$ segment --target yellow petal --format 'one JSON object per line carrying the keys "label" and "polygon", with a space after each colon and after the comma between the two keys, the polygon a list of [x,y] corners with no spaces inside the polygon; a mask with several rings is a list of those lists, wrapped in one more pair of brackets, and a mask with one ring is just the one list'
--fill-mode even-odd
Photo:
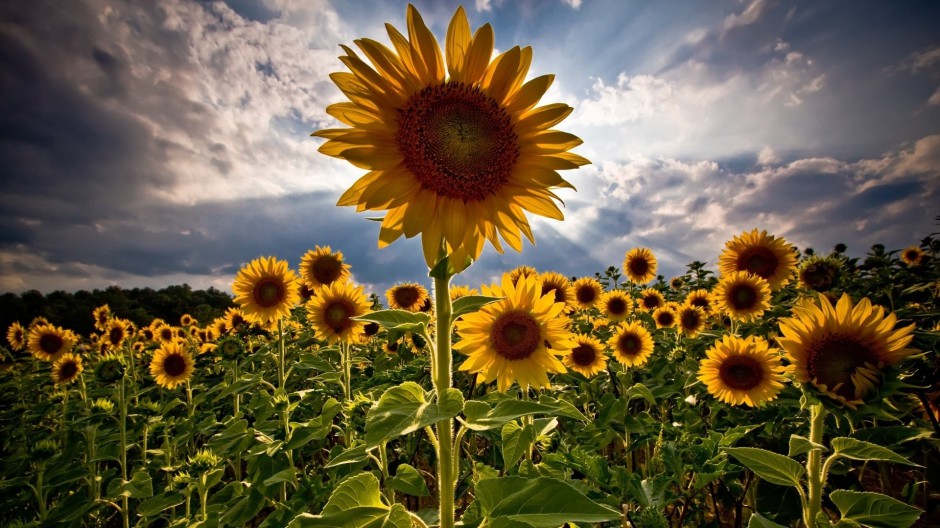
{"label": "yellow petal", "polygon": [[464,61],[469,49],[471,42],[471,33],[466,14],[463,7],[460,5],[452,18],[447,31],[445,49],[446,47],[448,72],[453,81],[462,81],[461,76],[461,72],[464,65]]}
{"label": "yellow petal", "polygon": [[554,79],[554,75],[548,74],[533,79],[523,84],[519,90],[513,94],[507,103],[507,111],[512,114],[520,112],[524,112],[535,106],[551,85]]}
{"label": "yellow petal", "polygon": [[481,83],[482,88],[495,100],[502,105],[506,96],[510,89],[520,62],[521,54],[519,46],[510,49],[496,57],[490,64]]}
{"label": "yellow petal", "polygon": [[522,134],[529,131],[533,132],[548,129],[564,120],[573,110],[573,108],[563,103],[556,103],[537,108],[527,113],[521,118],[516,127],[517,133]]}
{"label": "yellow petal", "polygon": [[424,23],[420,14],[414,6],[409,4],[406,17],[413,58],[416,65],[423,62],[423,68],[419,68],[419,73],[423,73],[422,77],[426,85],[442,83],[446,77],[440,49],[436,39]]}
{"label": "yellow petal", "polygon": [[472,40],[469,51],[466,55],[462,81],[468,84],[478,84],[482,79],[492,56],[494,43],[494,35],[493,30],[490,24],[486,24],[477,29]]}

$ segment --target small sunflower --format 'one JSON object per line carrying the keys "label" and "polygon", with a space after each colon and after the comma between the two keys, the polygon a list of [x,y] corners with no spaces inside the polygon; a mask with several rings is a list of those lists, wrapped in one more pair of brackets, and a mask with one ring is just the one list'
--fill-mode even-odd
{"label": "small sunflower", "polygon": [[817,256],[813,256],[800,263],[798,274],[799,281],[801,286],[807,289],[819,292],[829,291],[838,284],[842,273],[841,263],[837,259],[828,257],[822,258]]}
{"label": "small sunflower", "polygon": [[242,310],[236,307],[231,307],[226,310],[224,316],[230,329],[234,331],[241,331],[246,329],[250,326],[250,322],[246,318]]}
{"label": "small sunflower", "polygon": [[464,8],[458,7],[448,27],[444,54],[415,7],[407,6],[407,38],[391,25],[386,25],[395,51],[370,38],[355,41],[371,65],[346,46],[341,59],[351,72],[330,75],[350,101],[330,105],[326,111],[350,128],[320,130],[312,134],[328,140],[318,150],[369,171],[339,198],[338,204],[364,210],[386,211],[378,237],[382,248],[404,235],[407,239],[420,234],[427,266],[434,267],[444,246],[458,273],[469,259],[478,259],[486,239],[501,253],[501,239],[518,252],[522,250],[522,236],[534,241],[526,212],[561,220],[563,216],[556,204],[556,189],[573,187],[556,172],[586,165],[590,161],[568,151],[582,142],[571,134],[551,129],[573,111],[565,103],[535,107],[554,77],[541,76],[524,83],[532,58],[532,48],[513,47],[493,58],[494,31],[488,23],[472,34]]}
{"label": "small sunflower", "polygon": [[562,302],[566,304],[566,312],[570,312],[574,310],[576,304],[574,292],[569,279],[565,276],[556,272],[544,272],[539,275],[542,285],[542,295],[549,293],[553,293],[556,302]]}
{"label": "small sunflower", "polygon": [[478,311],[464,316],[455,323],[460,339],[453,348],[468,356],[458,370],[478,373],[478,381],[486,383],[496,380],[498,390],[505,393],[516,380],[524,391],[529,387],[546,388],[550,386],[548,372],[563,373],[567,369],[557,356],[566,356],[575,343],[567,330],[568,318],[564,315],[565,303],[555,302],[553,294],[541,295],[541,284],[536,276],[523,276],[514,283],[508,274],[503,276],[502,285],[483,286],[484,295],[503,298],[485,306]]}
{"label": "small sunflower", "polygon": [[394,286],[386,291],[386,296],[390,308],[416,312],[420,311],[429,297],[428,290],[423,286],[417,283],[409,282],[405,282]]}
{"label": "small sunflower", "polygon": [[341,282],[350,279],[350,266],[344,263],[343,254],[339,251],[333,252],[330,246],[321,247],[316,245],[315,250],[309,250],[302,256],[299,268],[301,279],[310,289],[315,291],[318,287],[331,284],[337,281]]}
{"label": "small sunflower", "polygon": [[715,287],[711,295],[711,301],[719,310],[727,314],[733,319],[741,321],[752,321],[762,316],[764,312],[770,308],[771,293],[769,283],[757,275],[742,271],[724,276]]}
{"label": "small sunflower", "polygon": [[176,328],[164,323],[157,326],[154,330],[154,334],[155,340],[159,343],[167,343],[175,341],[179,339],[180,335]]}
{"label": "small sunflower", "polygon": [[268,324],[284,317],[289,317],[291,309],[299,302],[299,282],[295,273],[289,267],[287,261],[279,260],[274,257],[262,257],[252,261],[238,272],[233,284],[233,290],[235,294],[235,302],[239,304],[248,320],[262,324]]}
{"label": "small sunflower", "polygon": [[220,316],[214,320],[211,325],[212,330],[215,334],[219,336],[223,336],[227,335],[231,332],[232,328],[229,323],[228,318],[224,316]]}
{"label": "small sunflower", "polygon": [[173,389],[187,382],[194,372],[195,363],[189,351],[185,349],[181,343],[176,342],[165,343],[155,352],[150,364],[150,372],[157,384],[166,389]]}
{"label": "small sunflower", "polygon": [[796,267],[797,259],[795,249],[784,239],[770,235],[765,231],[759,231],[755,228],[752,232],[745,232],[727,242],[724,249],[719,257],[719,267],[722,275],[727,275],[739,271],[747,271],[755,274],[767,280],[770,285],[772,291],[776,291],[789,282]]}
{"label": "small sunflower", "polygon": [[18,321],[14,321],[9,327],[7,333],[7,339],[11,347],[15,351],[20,351],[27,347],[27,336],[25,328]]}
{"label": "small sunflower", "polygon": [[562,360],[567,367],[589,378],[605,370],[607,363],[607,358],[602,343],[589,335],[577,335],[575,339],[575,345],[567,355]]}
{"label": "small sunflower", "polygon": [[56,385],[62,385],[70,383],[76,380],[83,370],[82,359],[79,355],[71,353],[64,353],[52,364],[52,379]]}
{"label": "small sunflower", "polygon": [[707,316],[702,308],[687,304],[683,304],[676,313],[677,321],[677,328],[682,334],[688,337],[695,337],[704,330]]}
{"label": "small sunflower", "polygon": [[316,293],[306,305],[308,319],[313,325],[317,337],[332,344],[340,341],[351,342],[356,342],[364,330],[365,322],[352,319],[370,312],[370,304],[363,292],[363,286],[356,287],[351,281],[343,281],[320,287]]}
{"label": "small sunflower", "polygon": [[835,307],[825,295],[819,294],[816,302],[807,297],[793,308],[791,317],[780,320],[779,327],[783,337],[777,339],[785,351],[793,377],[803,383],[810,383],[823,394],[853,408],[862,403],[880,382],[881,375],[886,366],[895,365],[917,351],[908,347],[913,337],[914,324],[896,329],[897,316],[892,313],[886,316],[883,307],[872,305],[868,298],[864,298],[855,305],[846,293],[840,298]]}
{"label": "small sunflower", "polygon": [[118,318],[111,318],[102,330],[102,334],[101,339],[108,343],[111,348],[119,348],[134,330],[132,323],[126,320]]}
{"label": "small sunflower", "polygon": [[196,324],[196,320],[194,318],[191,314],[185,313],[180,318],[180,326],[184,327],[188,327],[192,326]]}
{"label": "small sunflower", "polygon": [[614,330],[613,336],[608,340],[607,345],[612,349],[614,357],[620,362],[628,367],[636,367],[644,365],[649,359],[654,349],[654,342],[648,330],[637,321],[622,324]]}
{"label": "small sunflower", "polygon": [[651,312],[663,306],[666,302],[664,296],[660,291],[653,288],[646,288],[640,292],[640,296],[637,304],[637,308],[645,312]]}
{"label": "small sunflower", "polygon": [[583,277],[576,280],[573,285],[574,292],[574,296],[578,309],[587,310],[595,306],[603,294],[603,288],[599,281],[592,277]]}
{"label": "small sunflower", "polygon": [[31,353],[38,359],[49,362],[53,362],[58,359],[64,354],[70,352],[76,341],[74,334],[69,331],[50,324],[38,324],[31,327],[28,334],[27,345]]}
{"label": "small sunflower", "polygon": [[539,273],[536,268],[526,265],[521,265],[513,269],[508,272],[510,279],[514,282],[518,281],[521,277],[526,276],[533,276],[537,277]]}
{"label": "small sunflower", "polygon": [[910,267],[917,266],[921,264],[925,257],[925,253],[919,246],[911,246],[901,251],[900,257],[902,261]]}
{"label": "small sunflower", "polygon": [[713,304],[711,295],[709,291],[705,289],[697,289],[689,292],[686,296],[684,303],[689,305],[696,306],[702,309],[706,316],[712,315],[715,311]]}
{"label": "small sunflower", "polygon": [[730,405],[744,405],[757,407],[775,399],[784,386],[785,379],[784,374],[786,368],[782,366],[778,349],[769,348],[768,343],[761,337],[752,336],[745,338],[726,335],[708,350],[705,358],[701,360],[698,375],[698,380],[705,384],[709,393],[717,399]]}
{"label": "small sunflower", "polygon": [[229,360],[235,360],[244,355],[245,351],[244,344],[237,338],[233,336],[227,336],[218,341],[216,350],[220,353],[223,358]]}
{"label": "small sunflower", "polygon": [[677,276],[669,279],[669,284],[672,289],[677,290],[681,289],[685,284],[685,279],[681,276]]}
{"label": "small sunflower", "polygon": [[404,346],[400,340],[386,340],[383,345],[383,349],[387,354],[391,354],[393,355],[398,353],[400,347]]}
{"label": "small sunflower", "polygon": [[598,304],[604,315],[609,321],[614,322],[620,321],[624,319],[631,313],[634,308],[634,302],[627,292],[620,290],[611,290],[603,295]]}
{"label": "small sunflower", "polygon": [[111,317],[111,311],[108,304],[104,304],[94,309],[92,314],[93,316],[95,328],[101,331],[105,330],[108,321]]}
{"label": "small sunflower", "polygon": [[653,253],[648,248],[635,248],[627,252],[623,264],[623,271],[632,282],[636,284],[645,284],[652,280],[656,277],[657,261]]}
{"label": "small sunflower", "polygon": [[98,380],[105,383],[111,383],[120,380],[125,375],[126,367],[122,356],[111,354],[105,354],[98,362],[95,368],[95,375]]}
{"label": "small sunflower", "polygon": [[467,286],[459,285],[453,285],[449,287],[449,295],[452,302],[460,298],[467,296],[475,296],[479,295],[479,291],[475,289],[472,289]]}
{"label": "small sunflower", "polygon": [[148,343],[152,342],[156,339],[155,334],[153,329],[149,325],[144,327],[143,327],[138,330],[138,337],[137,342],[141,342]]}
{"label": "small sunflower", "polygon": [[655,310],[652,315],[657,328],[672,328],[676,326],[677,322],[677,312],[678,306],[674,303],[668,303],[663,306]]}

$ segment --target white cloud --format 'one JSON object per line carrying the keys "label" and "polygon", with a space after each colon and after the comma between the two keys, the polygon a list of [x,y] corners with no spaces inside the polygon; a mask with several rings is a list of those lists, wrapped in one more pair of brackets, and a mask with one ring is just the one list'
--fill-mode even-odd
{"label": "white cloud", "polygon": [[726,31],[736,27],[750,25],[758,20],[767,6],[766,0],[753,0],[741,14],[732,14],[727,17],[724,22],[724,30]]}
{"label": "white cloud", "polygon": [[659,113],[673,96],[673,87],[665,80],[648,75],[642,75],[631,77],[622,72],[618,76],[615,86],[606,85],[602,79],[597,79],[591,89],[592,93],[589,98],[578,103],[573,118],[586,124],[598,126],[619,124],[637,121],[642,117],[651,116]]}
{"label": "white cloud", "polygon": [[582,3],[582,0],[563,0],[564,3],[570,6],[574,9],[579,9]]}
{"label": "white cloud", "polygon": [[475,0],[475,8],[477,12],[482,12],[486,11],[487,12],[492,10],[491,0]]}
{"label": "white cloud", "polygon": [[928,104],[935,106],[940,106],[940,87],[938,87],[930,97],[928,100]]}

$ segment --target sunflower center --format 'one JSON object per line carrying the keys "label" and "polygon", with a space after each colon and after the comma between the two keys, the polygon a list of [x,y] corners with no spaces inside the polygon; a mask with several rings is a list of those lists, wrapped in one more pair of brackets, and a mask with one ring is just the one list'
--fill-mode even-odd
{"label": "sunflower center", "polygon": [[618,316],[627,313],[627,304],[625,300],[621,298],[613,298],[607,303],[607,308],[611,315]]}
{"label": "sunflower center", "polygon": [[170,354],[163,360],[163,371],[170,377],[177,377],[183,375],[186,370],[186,362],[182,355],[178,354]]}
{"label": "sunflower center", "polygon": [[332,255],[327,255],[316,259],[311,266],[311,273],[316,281],[321,284],[328,285],[340,278],[343,269],[341,261]]}
{"label": "sunflower center", "polygon": [[509,360],[521,360],[530,357],[536,350],[540,343],[540,331],[538,323],[530,314],[523,312],[507,312],[500,315],[493,324],[491,336],[492,344],[497,354]]}
{"label": "sunflower center", "polygon": [[364,335],[371,337],[375,335],[379,332],[380,328],[379,324],[374,322],[369,322],[364,325],[363,330]]}
{"label": "sunflower center", "polygon": [[618,349],[623,355],[631,356],[639,354],[642,348],[642,342],[638,335],[631,333],[621,335],[617,342]]}
{"label": "sunflower center", "polygon": [[120,328],[112,328],[109,333],[109,340],[111,344],[117,346],[123,339],[123,330]]}
{"label": "sunflower center", "polygon": [[417,288],[407,286],[403,286],[395,289],[393,293],[393,297],[395,301],[399,306],[407,308],[412,308],[416,303],[420,297],[420,294]]}
{"label": "sunflower center", "polygon": [[919,252],[914,250],[909,250],[904,253],[904,256],[905,260],[910,261],[914,261],[918,259],[919,257]]}
{"label": "sunflower center", "polygon": [[802,273],[803,282],[812,289],[816,291],[824,291],[830,288],[834,282],[836,273],[834,269],[830,266],[820,262],[816,262],[806,266]]}
{"label": "sunflower center", "polygon": [[644,276],[649,272],[650,266],[649,262],[644,258],[634,258],[629,261],[628,266],[630,273],[635,276]]}
{"label": "sunflower center", "polygon": [[555,302],[566,302],[567,300],[566,295],[564,290],[558,286],[554,285],[547,285],[543,284],[542,291],[542,296],[543,296],[549,293],[553,294]]}
{"label": "sunflower center", "polygon": [[758,295],[754,288],[748,284],[735,284],[729,288],[728,297],[730,304],[735,310],[749,310],[754,308],[758,303]]}
{"label": "sunflower center", "polygon": [[428,87],[414,95],[400,111],[396,141],[406,166],[420,182],[423,188],[442,196],[469,201],[481,201],[494,193],[508,181],[520,150],[510,117],[503,107],[477,87],[457,82],[448,82],[440,85]]}
{"label": "sunflower center", "polygon": [[162,329],[160,334],[163,341],[168,341],[172,340],[173,336],[173,332],[172,329],[167,328],[163,328],[165,329]]}
{"label": "sunflower center", "polygon": [[253,296],[256,303],[262,308],[270,308],[275,306],[284,300],[286,291],[285,286],[281,281],[275,278],[264,278],[257,283],[253,290]]}
{"label": "sunflower center", "polygon": [[709,302],[707,297],[703,296],[697,296],[690,299],[689,304],[704,309],[702,310],[707,310],[709,307]]}
{"label": "sunflower center", "polygon": [[68,380],[75,376],[78,372],[78,366],[76,362],[72,361],[65,361],[60,365],[58,373],[58,378],[61,380]]}
{"label": "sunflower center", "polygon": [[238,327],[244,324],[246,322],[245,321],[244,317],[239,314],[234,314],[231,318],[231,326],[234,327]]}
{"label": "sunflower center", "polygon": [[574,363],[579,366],[584,367],[592,365],[597,357],[597,352],[592,346],[585,344],[580,344],[571,351],[571,358]]}
{"label": "sunflower center", "polygon": [[836,335],[817,343],[809,353],[808,370],[812,379],[825,386],[838,395],[850,400],[856,399],[856,388],[853,376],[857,370],[868,364],[875,365],[879,363],[877,356],[870,348],[850,338]]}
{"label": "sunflower center", "polygon": [[673,326],[675,319],[674,314],[670,311],[665,311],[660,313],[657,317],[657,321],[659,325],[664,326]]}
{"label": "sunflower center", "polygon": [[642,301],[645,308],[650,309],[654,309],[660,306],[659,298],[654,295],[648,295],[643,297]]}
{"label": "sunflower center", "polygon": [[55,334],[46,333],[42,335],[39,340],[39,348],[44,352],[48,354],[55,354],[60,351],[64,344],[63,338]]}
{"label": "sunflower center", "polygon": [[323,312],[325,324],[335,332],[338,333],[350,327],[352,323],[351,317],[353,313],[353,309],[349,304],[342,300],[336,300],[326,306]]}
{"label": "sunflower center", "polygon": [[725,385],[735,390],[742,390],[746,391],[754,388],[760,385],[764,378],[763,368],[760,363],[756,359],[746,356],[731,356],[724,360],[719,368],[719,377]]}
{"label": "sunflower center", "polygon": [[697,329],[701,322],[701,318],[698,312],[694,310],[685,310],[681,315],[680,322],[683,328],[690,329]]}
{"label": "sunflower center", "polygon": [[778,264],[778,260],[773,251],[768,248],[762,247],[754,247],[748,249],[741,253],[737,260],[737,269],[748,271],[765,279],[773,275],[777,268]]}
{"label": "sunflower center", "polygon": [[576,297],[579,303],[588,304],[595,302],[597,296],[596,292],[593,288],[589,287],[581,287],[576,290]]}

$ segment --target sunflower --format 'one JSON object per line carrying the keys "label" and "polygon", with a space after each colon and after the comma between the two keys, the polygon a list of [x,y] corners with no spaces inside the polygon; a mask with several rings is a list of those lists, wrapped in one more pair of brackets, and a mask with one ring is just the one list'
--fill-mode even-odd
{"label": "sunflower", "polygon": [[554,272],[544,272],[539,275],[542,285],[542,295],[549,293],[553,293],[556,302],[562,302],[566,304],[566,313],[574,310],[576,304],[574,291],[568,278],[560,273]]}
{"label": "sunflower", "polygon": [[402,345],[401,340],[386,340],[383,345],[383,350],[388,354],[396,354],[399,350]]}
{"label": "sunflower", "polygon": [[301,278],[305,284],[313,290],[321,286],[330,284],[336,281],[344,281],[348,279],[350,266],[344,263],[342,251],[333,252],[330,246],[316,246],[314,250],[307,251],[301,258],[299,269]]}
{"label": "sunflower", "polygon": [[468,286],[458,285],[451,285],[449,288],[449,295],[452,302],[460,298],[467,296],[475,296],[479,295],[478,290],[469,288]]}
{"label": "sunflower", "polygon": [[607,344],[613,351],[614,357],[620,362],[628,367],[641,366],[647,362],[653,351],[654,345],[652,337],[645,327],[636,321],[625,323],[616,328],[612,337],[608,340]]}
{"label": "sunflower", "polygon": [[677,290],[681,289],[685,284],[685,278],[681,276],[677,276],[669,279],[669,284],[672,289]]}
{"label": "sunflower", "polygon": [[340,341],[351,342],[356,342],[364,330],[365,322],[352,319],[365,314],[370,311],[370,304],[363,292],[363,286],[356,287],[351,281],[343,281],[320,287],[315,295],[306,305],[308,319],[313,325],[317,337],[332,344]]}
{"label": "sunflower", "polygon": [[420,311],[429,297],[427,289],[423,286],[417,283],[408,282],[396,285],[386,291],[386,296],[390,308],[416,312]]}
{"label": "sunflower", "polygon": [[575,302],[577,303],[577,307],[583,310],[587,310],[595,306],[603,294],[603,289],[599,281],[592,277],[583,277],[576,280],[573,285]]}
{"label": "sunflower", "polygon": [[665,298],[661,292],[653,288],[646,288],[640,292],[640,297],[636,307],[646,312],[651,312],[661,307],[665,304]]}
{"label": "sunflower", "polygon": [[105,304],[98,307],[93,310],[94,327],[100,331],[104,331],[107,325],[108,320],[111,318],[111,311],[108,304]]}
{"label": "sunflower", "polygon": [[797,261],[795,249],[783,239],[770,235],[765,231],[759,231],[755,228],[752,232],[745,232],[727,242],[724,249],[719,257],[719,266],[721,274],[726,275],[739,271],[747,271],[755,274],[767,280],[770,285],[772,291],[777,291],[789,281],[796,266]]}
{"label": "sunflower", "polygon": [[71,353],[64,353],[52,364],[52,379],[56,385],[62,385],[70,383],[76,380],[83,370],[82,359],[79,355]]}
{"label": "sunflower", "polygon": [[733,319],[741,321],[752,321],[760,317],[770,306],[771,293],[769,283],[757,275],[748,272],[742,271],[724,276],[714,288],[711,297],[711,302],[721,311],[727,314]]}
{"label": "sunflower", "polygon": [[155,340],[159,343],[167,343],[175,341],[179,339],[180,335],[176,328],[164,323],[157,326],[154,330],[154,334]]}
{"label": "sunflower", "polygon": [[698,307],[702,309],[706,316],[708,316],[715,312],[715,308],[713,305],[711,295],[709,291],[705,289],[696,289],[687,293],[684,303],[685,304]]}
{"label": "sunflower", "polygon": [[539,276],[539,273],[536,268],[526,265],[521,265],[513,269],[508,272],[510,278],[513,282],[517,282],[521,277],[528,276]]}
{"label": "sunflower", "polygon": [[704,329],[707,316],[702,308],[684,303],[679,309],[676,314],[677,320],[677,328],[682,334],[688,337],[695,337]]}
{"label": "sunflower", "polygon": [[180,318],[180,326],[184,327],[188,327],[192,326],[197,323],[191,314],[185,313]]}
{"label": "sunflower", "polygon": [[27,345],[31,353],[38,359],[49,362],[53,362],[58,359],[64,354],[70,352],[76,340],[74,334],[69,331],[50,324],[39,324],[31,326],[28,334]]}
{"label": "sunflower", "polygon": [[646,248],[635,248],[627,252],[623,264],[623,268],[624,272],[631,281],[637,284],[644,284],[656,278],[657,261],[652,252]]}
{"label": "sunflower", "polygon": [[18,321],[14,321],[8,328],[7,339],[11,347],[15,351],[23,350],[27,344],[26,330]]}
{"label": "sunflower", "polygon": [[623,320],[630,314],[634,307],[634,301],[624,290],[612,290],[604,294],[598,303],[598,307],[603,311],[603,313],[610,321],[615,322]]}
{"label": "sunflower", "polygon": [[652,316],[655,322],[656,328],[673,328],[677,323],[677,312],[678,306],[674,303],[667,303],[654,311]]}
{"label": "sunflower", "polygon": [[149,343],[156,339],[155,334],[153,329],[149,325],[139,329],[138,334],[138,342],[142,342]]}
{"label": "sunflower", "polygon": [[133,325],[129,321],[118,318],[112,318],[106,323],[105,327],[101,329],[103,333],[101,339],[108,343],[113,348],[120,347],[128,337],[130,333],[134,331]]}
{"label": "sunflower", "polygon": [[155,353],[150,365],[150,372],[157,384],[166,389],[173,389],[189,380],[193,373],[195,362],[189,352],[179,342],[169,342],[162,345]]}
{"label": "sunflower", "polygon": [[792,311],[792,317],[780,319],[779,326],[783,336],[777,340],[786,352],[792,373],[797,381],[811,384],[822,393],[853,408],[862,403],[864,398],[872,392],[879,383],[881,374],[885,367],[895,365],[917,351],[908,347],[913,337],[914,324],[896,329],[896,314],[885,316],[883,307],[872,305],[867,297],[854,305],[847,293],[842,296],[834,307],[826,296],[819,294],[816,302],[809,298],[803,299]]}
{"label": "sunflower", "polygon": [[580,373],[586,377],[591,377],[606,369],[607,357],[604,352],[602,343],[589,335],[577,335],[575,339],[575,344],[571,351],[562,360],[564,365],[573,370]]}
{"label": "sunflower", "polygon": [[228,318],[224,316],[221,316],[213,320],[211,327],[216,335],[223,336],[229,334],[233,327],[230,326]]}
{"label": "sunflower", "polygon": [[289,317],[291,309],[299,302],[299,282],[295,273],[289,267],[287,261],[279,260],[274,257],[262,257],[252,261],[238,272],[233,284],[233,290],[235,294],[235,302],[239,304],[248,320],[264,324],[271,323],[283,317]]}
{"label": "sunflower", "polygon": [[911,246],[901,251],[900,257],[902,261],[910,267],[917,266],[921,264],[925,256],[925,252],[918,246]]}
{"label": "sunflower", "polygon": [[782,366],[778,349],[769,348],[768,344],[762,337],[752,336],[743,339],[736,336],[725,335],[721,340],[716,342],[706,353],[706,357],[701,360],[697,378],[706,385],[709,394],[730,405],[744,405],[757,407],[775,399],[784,386],[785,379],[784,374],[786,368]]}
{"label": "sunflower", "polygon": [[241,309],[236,307],[232,307],[227,309],[224,315],[229,329],[236,331],[247,329],[250,325]]}
{"label": "sunflower", "polygon": [[414,6],[407,6],[407,39],[391,25],[386,26],[395,51],[369,38],[355,41],[372,66],[344,45],[345,56],[339,57],[352,73],[335,73],[331,77],[351,101],[330,105],[326,111],[350,128],[320,130],[312,134],[329,140],[320,147],[321,153],[340,158],[369,171],[339,198],[338,205],[356,206],[358,210],[386,210],[379,236],[379,247],[384,247],[403,235],[409,238],[420,234],[427,265],[432,268],[445,246],[458,273],[465,267],[468,258],[477,259],[486,239],[501,253],[500,237],[517,252],[522,250],[522,235],[534,242],[525,211],[559,220],[564,219],[555,202],[554,188],[574,188],[556,172],[588,164],[589,160],[568,151],[582,142],[574,135],[550,129],[570,114],[572,108],[563,103],[534,107],[553,81],[551,74],[523,83],[532,59],[532,48],[513,47],[490,60],[494,43],[493,29],[487,23],[472,35],[464,9],[459,6],[448,27],[444,57],[437,42]]}
{"label": "sunflower", "polygon": [[484,295],[503,298],[485,306],[478,311],[464,316],[455,323],[460,339],[453,347],[468,357],[458,369],[478,374],[478,381],[486,383],[496,380],[498,390],[505,393],[516,380],[524,391],[529,387],[549,388],[548,372],[562,373],[567,370],[557,356],[564,356],[576,344],[567,330],[568,318],[564,315],[565,303],[556,302],[552,293],[541,295],[540,281],[534,276],[521,277],[515,284],[506,273],[501,285],[483,286]]}
{"label": "sunflower", "polygon": [[819,292],[828,291],[838,284],[841,274],[841,263],[837,259],[828,257],[822,258],[817,256],[813,256],[800,263],[798,271],[798,276],[800,284],[804,288]]}

